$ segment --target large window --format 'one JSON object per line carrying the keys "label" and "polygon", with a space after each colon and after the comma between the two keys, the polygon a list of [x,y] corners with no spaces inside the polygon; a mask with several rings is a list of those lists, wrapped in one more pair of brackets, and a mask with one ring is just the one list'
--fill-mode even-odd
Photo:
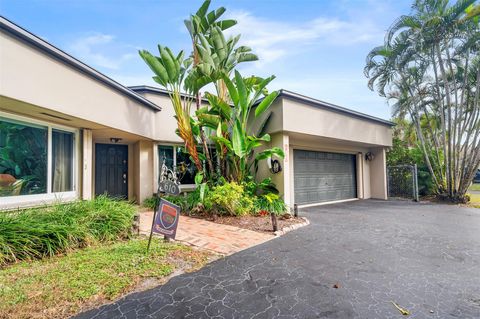
{"label": "large window", "polygon": [[24,121],[0,116],[0,197],[68,192],[74,190],[74,155],[75,133],[54,128],[50,125],[35,124]]}
{"label": "large window", "polygon": [[166,146],[162,145],[158,147],[159,169],[159,174],[161,174],[161,169],[164,162],[165,166],[171,170],[177,175],[178,181],[182,184],[195,184],[194,180],[195,176],[197,170],[195,165],[190,159],[188,154],[184,152],[183,147],[173,146]]}

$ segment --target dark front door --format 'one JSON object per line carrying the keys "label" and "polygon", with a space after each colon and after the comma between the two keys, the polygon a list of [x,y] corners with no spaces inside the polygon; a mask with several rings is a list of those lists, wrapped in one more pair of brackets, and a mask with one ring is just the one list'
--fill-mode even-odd
{"label": "dark front door", "polygon": [[95,157],[95,194],[97,195],[106,194],[113,197],[124,198],[128,197],[128,145],[102,144],[96,144]]}

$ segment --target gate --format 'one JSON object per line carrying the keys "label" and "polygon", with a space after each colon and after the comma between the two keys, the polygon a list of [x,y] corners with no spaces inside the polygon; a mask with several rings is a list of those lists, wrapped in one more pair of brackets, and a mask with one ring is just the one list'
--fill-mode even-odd
{"label": "gate", "polygon": [[391,166],[387,167],[387,176],[388,198],[405,198],[412,199],[418,202],[418,189],[417,168],[417,164],[413,165],[401,165]]}

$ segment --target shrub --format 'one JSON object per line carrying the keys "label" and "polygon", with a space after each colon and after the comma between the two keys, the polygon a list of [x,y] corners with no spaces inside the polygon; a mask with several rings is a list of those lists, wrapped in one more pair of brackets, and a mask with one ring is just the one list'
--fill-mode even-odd
{"label": "shrub", "polygon": [[208,210],[213,210],[223,215],[240,216],[247,214],[252,213],[253,209],[253,198],[245,192],[243,187],[234,182],[230,182],[223,185],[219,185],[212,188],[212,190],[208,192],[204,201],[205,208]]}
{"label": "shrub", "polygon": [[112,200],[105,196],[100,196],[90,201],[79,201],[67,204],[58,204],[47,207],[29,209],[20,211],[0,213],[0,265],[21,260],[45,257],[67,252],[73,249],[87,246],[99,242],[107,242],[130,237],[135,211],[134,206],[126,202]]}
{"label": "shrub", "polygon": [[261,213],[263,212],[275,213],[273,214],[278,215],[284,214],[287,210],[287,207],[282,199],[278,195],[273,193],[269,193],[261,196],[256,197],[254,204],[256,214],[265,215]]}
{"label": "shrub", "polygon": [[142,206],[153,210],[154,209],[155,209],[158,202],[158,197],[156,196],[152,196],[147,198],[143,201]]}
{"label": "shrub", "polygon": [[[165,195],[160,197],[180,207],[183,213],[190,214],[192,210],[199,204],[201,203],[199,190],[198,188],[194,190],[185,194],[181,194],[177,196]],[[159,198],[155,195],[144,200],[142,206],[151,209],[155,209]]]}

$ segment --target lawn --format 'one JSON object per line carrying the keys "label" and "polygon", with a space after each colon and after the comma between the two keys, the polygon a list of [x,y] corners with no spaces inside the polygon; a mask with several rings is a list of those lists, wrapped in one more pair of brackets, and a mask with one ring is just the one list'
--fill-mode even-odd
{"label": "lawn", "polygon": [[471,191],[480,191],[480,183],[474,183],[476,184],[472,184],[469,189]]}
{"label": "lawn", "polygon": [[154,240],[149,256],[145,254],[147,242],[145,239],[134,239],[129,241],[120,242],[113,244],[103,244],[72,252],[67,255],[62,255],[35,261],[18,263],[0,269],[0,318],[65,318],[78,312],[113,300],[130,291],[150,288],[154,285],[159,284],[169,275],[176,271],[189,271],[200,268],[212,257],[207,252],[201,252],[180,244],[166,243],[161,240]]}

